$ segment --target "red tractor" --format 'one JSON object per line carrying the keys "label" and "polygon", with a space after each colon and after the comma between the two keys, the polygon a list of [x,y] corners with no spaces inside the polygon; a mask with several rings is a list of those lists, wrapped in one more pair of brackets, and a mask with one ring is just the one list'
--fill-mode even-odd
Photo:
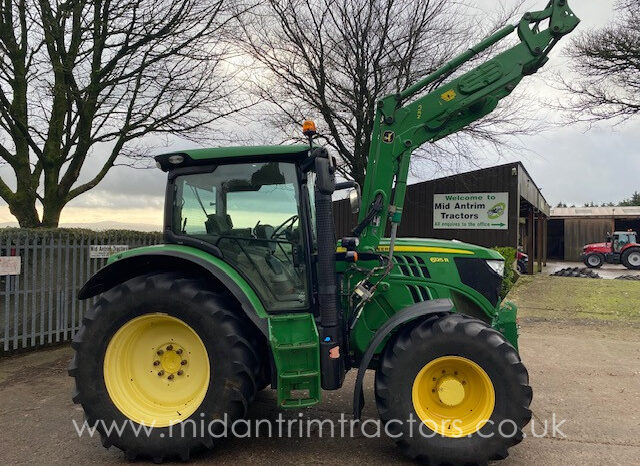
{"label": "red tractor", "polygon": [[518,249],[516,258],[517,262],[517,271],[522,275],[527,274],[528,272],[528,261],[529,263],[528,255],[523,253],[523,252],[519,250]]}
{"label": "red tractor", "polygon": [[622,263],[626,268],[634,270],[640,270],[640,245],[637,241],[637,233],[633,231],[626,231],[624,232],[614,232],[613,236],[608,233],[605,242],[589,244],[584,246],[581,258],[586,266],[592,268],[599,268],[605,263],[618,264]]}

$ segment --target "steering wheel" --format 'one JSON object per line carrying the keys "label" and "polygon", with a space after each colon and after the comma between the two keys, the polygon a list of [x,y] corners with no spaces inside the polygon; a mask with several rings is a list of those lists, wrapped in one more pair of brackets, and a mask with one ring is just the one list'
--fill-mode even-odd
{"label": "steering wheel", "polygon": [[287,219],[275,228],[271,236],[272,239],[276,239],[280,237],[284,232],[286,228],[292,229],[294,224],[298,219],[298,215],[293,215]]}

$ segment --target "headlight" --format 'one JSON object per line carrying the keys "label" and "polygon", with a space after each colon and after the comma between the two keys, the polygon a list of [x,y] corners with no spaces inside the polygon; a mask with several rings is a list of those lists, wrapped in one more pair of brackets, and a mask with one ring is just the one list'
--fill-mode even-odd
{"label": "headlight", "polygon": [[499,276],[504,277],[505,263],[503,260],[486,260],[486,262]]}

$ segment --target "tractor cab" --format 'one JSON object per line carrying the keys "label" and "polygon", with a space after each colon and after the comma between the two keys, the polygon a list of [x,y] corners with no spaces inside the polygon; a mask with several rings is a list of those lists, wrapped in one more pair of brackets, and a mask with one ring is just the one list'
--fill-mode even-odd
{"label": "tractor cab", "polygon": [[628,231],[624,232],[614,232],[613,236],[608,235],[607,241],[610,245],[612,253],[621,253],[628,245],[637,243],[637,233],[633,231]]}
{"label": "tractor cab", "polygon": [[295,161],[275,160],[258,162],[241,160],[234,163],[208,165],[201,168],[177,169],[171,172],[167,201],[167,216],[166,232],[176,242],[187,244],[197,243],[224,259],[248,278],[269,309],[290,310],[306,308],[308,300],[307,264],[305,260],[305,229],[301,188]]}
{"label": "tractor cab", "polygon": [[[242,275],[255,290],[268,312],[287,312],[307,310],[312,306],[313,259],[318,253],[318,240],[315,203],[318,184],[325,183],[330,193],[338,189],[357,187],[353,182],[338,184],[334,182],[335,163],[325,149],[300,145],[288,146],[216,148],[161,155],[156,158],[159,168],[168,173],[168,180],[165,203],[165,222],[164,235],[167,243],[191,246],[205,251],[224,260]],[[336,241],[333,235],[328,239],[334,252]],[[321,168],[316,166],[315,159],[326,161]],[[356,204],[359,197],[358,190],[354,190]]]}

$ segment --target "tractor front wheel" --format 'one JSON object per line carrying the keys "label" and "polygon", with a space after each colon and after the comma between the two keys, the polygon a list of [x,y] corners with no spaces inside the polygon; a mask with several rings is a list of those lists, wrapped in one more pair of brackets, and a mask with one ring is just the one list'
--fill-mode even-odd
{"label": "tractor front wheel", "polygon": [[601,254],[597,253],[593,253],[588,255],[584,258],[584,263],[587,267],[592,268],[601,268],[604,263],[604,256]]}
{"label": "tractor front wheel", "polygon": [[624,251],[621,258],[623,265],[627,268],[633,270],[640,270],[640,248],[633,247]]}
{"label": "tractor front wheel", "polygon": [[501,334],[480,321],[460,314],[426,320],[402,330],[386,345],[375,380],[375,391],[379,413],[389,434],[409,457],[424,461],[431,465],[450,464],[476,464],[507,457],[509,448],[523,439],[522,430],[532,417],[529,407],[533,394],[528,383],[528,374],[517,352]]}
{"label": "tractor front wheel", "polygon": [[168,458],[187,460],[194,451],[212,447],[214,438],[222,437],[224,425],[244,416],[256,392],[256,377],[260,369],[260,360],[252,343],[252,335],[242,317],[232,311],[234,303],[222,295],[210,290],[206,282],[170,273],[160,273],[133,278],[104,293],[83,320],[83,326],[74,339],[75,354],[68,371],[77,383],[73,401],[82,405],[89,427],[98,429],[105,447],[113,445],[125,451],[127,458],[148,457],[159,463]]}

